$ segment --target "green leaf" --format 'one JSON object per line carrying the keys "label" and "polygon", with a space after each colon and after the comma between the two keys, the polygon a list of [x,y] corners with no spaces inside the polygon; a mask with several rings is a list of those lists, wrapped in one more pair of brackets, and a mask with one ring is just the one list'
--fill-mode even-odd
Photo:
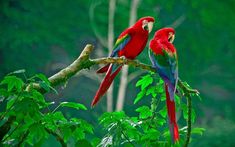
{"label": "green leaf", "polygon": [[85,134],[83,129],[79,127],[78,128],[77,127],[73,133],[74,137],[75,136],[77,137],[74,139],[78,140],[85,139]]}
{"label": "green leaf", "polygon": [[141,100],[145,94],[146,90],[144,90],[146,89],[142,90],[138,93],[136,99],[135,97],[134,104],[135,104]]}
{"label": "green leaf", "polygon": [[161,134],[158,130],[154,129],[150,129],[144,133],[147,133],[143,135],[142,135],[141,139],[142,141],[151,140],[158,140],[158,138],[159,138]]}
{"label": "green leaf", "polygon": [[97,147],[98,145],[101,141],[101,139],[96,137],[92,139],[91,143],[93,147]]}
{"label": "green leaf", "polygon": [[160,96],[161,101],[165,101],[166,99],[166,95],[165,94],[161,94],[161,98]]}
{"label": "green leaf", "polygon": [[164,84],[164,82],[160,77],[158,84]]}
{"label": "green leaf", "polygon": [[24,82],[22,81],[23,80],[15,76],[8,76],[4,77],[5,78],[1,81],[0,85],[2,85],[6,84],[8,88],[7,87],[8,91],[11,91],[15,88],[18,92],[21,91],[22,88],[24,84]]}
{"label": "green leaf", "polygon": [[48,92],[48,90],[49,92],[51,88],[54,92],[55,91],[56,94],[57,92],[54,88],[50,86],[50,82],[46,76],[42,74],[36,74],[36,75],[29,79],[29,80],[34,81],[36,81],[33,79],[37,78],[41,81],[38,82],[40,87],[41,87]]}
{"label": "green leaf", "polygon": [[138,87],[142,85],[144,81],[141,79],[139,80],[138,80],[135,86]]}
{"label": "green leaf", "polygon": [[[123,129],[125,134],[127,135],[130,140],[139,140],[141,136],[141,133],[137,130],[139,129],[135,128],[136,127],[130,124],[132,123],[128,123],[125,128],[124,126],[122,129]],[[126,138],[124,142],[128,141],[126,140]]]}
{"label": "green leaf", "polygon": [[179,96],[175,94],[175,103],[178,105],[180,105],[180,100],[181,100]]}
{"label": "green leaf", "polygon": [[38,123],[32,125],[28,128],[30,129],[29,132],[30,130],[30,135],[31,135],[37,143],[39,141],[43,138],[48,138],[48,133],[45,131],[44,126]]}
{"label": "green leaf", "polygon": [[48,92],[50,91],[50,85],[49,85],[45,82],[44,81],[40,81],[39,84],[40,88],[41,87]]}
{"label": "green leaf", "polygon": [[87,110],[87,109],[83,104],[71,102],[63,102],[59,104],[63,107],[68,107],[73,108],[78,110],[82,109],[80,110]]}
{"label": "green leaf", "polygon": [[33,125],[33,123],[35,123],[34,119],[30,116],[28,114],[24,116],[24,119],[25,125],[30,126],[28,125]]}
{"label": "green leaf", "polygon": [[157,84],[156,89],[156,93],[163,93],[164,91],[163,87],[164,88],[165,87],[161,84]]}
{"label": "green leaf", "polygon": [[[103,114],[103,115],[99,117],[99,123],[103,125],[105,128],[106,129],[110,129],[111,127],[115,128],[113,127],[122,120],[122,121],[126,119],[127,116],[126,115],[123,111],[119,111],[117,112],[107,112]],[[113,125],[114,123],[115,125]]]}
{"label": "green leaf", "polygon": [[202,135],[205,130],[205,128],[201,128],[197,127],[199,128],[193,128],[191,133],[193,134],[197,134]]}
{"label": "green leaf", "polygon": [[64,122],[68,122],[67,121],[64,116],[62,112],[58,111],[56,112],[51,116],[53,117],[48,117],[54,119],[55,120],[59,120]]}
{"label": "green leaf", "polygon": [[181,104],[181,106],[183,113],[183,117],[184,119],[188,119],[188,114],[187,105],[185,104]]}
{"label": "green leaf", "polygon": [[46,76],[42,74],[37,74],[33,77],[39,78],[42,82],[43,81],[48,85],[50,85],[50,82]]}
{"label": "green leaf", "polygon": [[146,92],[147,97],[150,93],[153,97],[156,97],[157,93],[156,92],[156,86],[151,86],[153,87],[148,88]]}
{"label": "green leaf", "polygon": [[159,112],[160,115],[164,118],[166,118],[167,114],[167,110],[165,105]]}
{"label": "green leaf", "polygon": [[31,97],[35,100],[41,103],[41,105],[44,104],[42,105],[46,105],[46,103],[44,97],[41,93],[34,89],[33,88],[30,92],[30,93],[32,96]]}
{"label": "green leaf", "polygon": [[76,146],[79,147],[77,146],[84,147],[92,147],[91,143],[89,143],[91,142],[84,139],[80,140],[77,141],[75,146]]}
{"label": "green leaf", "polygon": [[141,86],[141,90],[145,89],[147,87],[151,84],[152,84],[153,80],[152,76],[149,74],[148,74],[144,76],[136,83],[136,87]]}
{"label": "green leaf", "polygon": [[157,118],[157,121],[156,121],[158,125],[162,126],[162,125],[166,123],[166,120],[161,118]]}
{"label": "green leaf", "polygon": [[7,105],[6,109],[8,109],[12,107],[12,106],[15,102],[17,97],[13,96],[15,97],[10,97],[7,103]]}
{"label": "green leaf", "polygon": [[80,122],[80,127],[85,131],[91,134],[93,134],[93,126],[86,121],[81,119]]}
{"label": "green leaf", "polygon": [[151,110],[150,110],[148,106],[144,106],[137,108],[136,111],[137,112],[141,113],[139,115],[140,119],[145,119],[153,115]]}
{"label": "green leaf", "polygon": [[1,97],[6,97],[10,94],[9,93],[6,89],[2,88],[0,90],[0,97],[3,96]]}
{"label": "green leaf", "polygon": [[63,138],[66,143],[71,136],[72,136],[72,132],[70,128],[66,127],[68,128],[66,128],[62,130],[63,134]]}

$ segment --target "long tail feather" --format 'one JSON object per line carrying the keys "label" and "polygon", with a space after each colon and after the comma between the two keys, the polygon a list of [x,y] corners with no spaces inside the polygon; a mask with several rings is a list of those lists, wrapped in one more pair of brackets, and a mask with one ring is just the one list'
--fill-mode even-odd
{"label": "long tail feather", "polygon": [[110,64],[105,65],[104,67],[102,67],[95,72],[97,73],[102,73],[107,72],[110,66]]}
{"label": "long tail feather", "polygon": [[177,125],[175,113],[175,109],[174,94],[174,89],[173,89],[165,83],[166,99],[168,114],[169,126],[171,137],[172,142],[174,143],[179,140],[178,126]]}
{"label": "long tail feather", "polygon": [[[113,67],[114,69],[113,64],[110,64],[110,65],[106,74],[103,80],[100,85],[99,89],[98,89],[94,98],[91,105],[93,108],[94,106],[106,92],[110,86],[116,76],[120,71],[122,68],[122,66],[118,66],[118,68],[116,69],[114,70]],[[113,73],[113,69],[114,71]]]}

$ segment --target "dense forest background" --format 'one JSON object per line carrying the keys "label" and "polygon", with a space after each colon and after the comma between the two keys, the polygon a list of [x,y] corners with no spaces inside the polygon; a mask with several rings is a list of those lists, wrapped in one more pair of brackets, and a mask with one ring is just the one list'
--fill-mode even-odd
{"label": "dense forest background", "polygon": [[[232,0],[223,1],[219,0],[206,0],[202,1],[192,0],[180,0],[176,1],[172,0],[164,1],[166,0],[139,0],[136,13],[137,18],[144,16],[153,16],[156,20],[153,31],[150,37],[151,38],[155,31],[163,27],[174,27],[176,31],[176,38],[174,44],[178,50],[179,62],[179,76],[193,87],[200,91],[202,99],[200,102],[198,99],[193,100],[193,106],[196,110],[196,126],[204,127],[206,130],[204,134],[192,140],[191,146],[231,146],[235,145],[234,135],[235,131],[235,119],[234,115],[235,111],[235,88],[234,84],[235,80],[235,58],[234,60],[235,52],[235,2]],[[95,44],[95,49],[92,54],[92,58],[104,57],[108,56],[109,29],[110,1],[100,0],[61,0],[53,1],[43,0],[39,1],[35,0],[26,0],[22,1],[14,0],[0,0],[0,80],[8,73],[20,69],[25,69],[28,76],[38,73],[43,73],[48,76],[52,75],[72,62],[80,53],[87,43]],[[58,103],[65,100],[79,102],[89,107],[95,93],[102,78],[102,76],[94,74],[97,67],[82,72],[77,75],[65,85],[58,87],[58,95],[53,93],[47,94],[48,100]],[[114,29],[113,33],[114,40],[126,28],[129,26],[130,17],[130,12],[133,2],[130,0],[115,0],[113,23]],[[135,114],[135,109],[137,106],[132,104],[138,91],[135,86],[136,81],[146,72],[139,69],[130,68],[129,72],[127,89],[125,95],[125,102],[123,108],[127,114]],[[79,112],[69,109],[65,109],[66,115],[73,116],[78,116],[83,118],[95,126],[95,131],[98,136],[103,136],[97,124],[97,119],[103,112],[107,111],[107,102],[105,96],[102,101],[94,108],[83,112]],[[120,80],[117,78],[114,83],[112,110],[115,111]],[[148,46],[138,58],[142,62],[150,64],[147,53]],[[149,102],[146,98],[139,105]],[[54,140],[48,140],[47,145],[52,144]],[[2,103],[0,109],[4,109]]]}

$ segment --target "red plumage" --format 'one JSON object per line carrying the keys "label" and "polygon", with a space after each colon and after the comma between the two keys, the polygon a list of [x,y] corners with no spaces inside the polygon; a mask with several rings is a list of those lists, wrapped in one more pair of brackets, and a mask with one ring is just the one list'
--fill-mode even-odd
{"label": "red plumage", "polygon": [[165,85],[166,99],[167,110],[169,123],[169,126],[172,142],[175,142],[179,140],[179,135],[178,128],[176,120],[175,111],[175,102],[174,97],[176,89],[176,87],[178,79],[178,61],[175,47],[172,43],[174,39],[174,36],[175,32],[173,28],[164,28],[157,31],[154,36],[150,43],[150,51],[149,53],[151,61],[154,67],[160,76],[164,81]]}
{"label": "red plumage", "polygon": [[96,73],[103,73],[107,72],[110,66],[110,64],[108,64],[103,67],[97,70]]}
{"label": "red plumage", "polygon": [[165,83],[166,99],[167,108],[168,112],[169,124],[170,132],[172,133],[172,137],[171,135],[173,141],[175,142],[175,141],[179,140],[179,137],[178,126],[176,122],[175,111],[175,102],[170,100],[170,95],[169,93],[167,84]]}
{"label": "red plumage", "polygon": [[[148,39],[148,35],[152,28],[151,24],[155,21],[153,17],[144,17],[140,19],[132,26],[121,33],[116,42],[112,53],[109,57],[119,57],[123,56],[126,58],[130,59],[134,59],[142,52],[146,45]],[[98,73],[102,73],[107,72],[104,79],[103,80],[100,85],[99,89],[98,89],[94,98],[91,105],[93,107],[107,91],[115,77],[120,71],[122,67],[122,65],[117,66],[117,65],[112,64],[108,64],[103,67],[96,72]]]}
{"label": "red plumage", "polygon": [[[91,106],[93,107],[100,99],[106,92],[112,83],[112,81],[113,81],[115,77],[119,72],[122,68],[122,66],[120,66],[111,74],[113,66],[113,65],[112,63],[109,67],[107,72],[102,82],[101,83],[99,88],[92,102]],[[106,66],[105,69],[106,71]]]}

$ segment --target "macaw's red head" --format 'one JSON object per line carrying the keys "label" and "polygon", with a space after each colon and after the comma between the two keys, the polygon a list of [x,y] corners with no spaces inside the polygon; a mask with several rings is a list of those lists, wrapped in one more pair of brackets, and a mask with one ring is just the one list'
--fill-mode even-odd
{"label": "macaw's red head", "polygon": [[156,32],[154,36],[154,40],[158,40],[167,41],[171,43],[173,43],[175,36],[175,30],[172,28],[163,28],[157,31]]}
{"label": "macaw's red head", "polygon": [[142,31],[150,33],[151,32],[153,27],[154,19],[153,17],[147,16],[148,17],[143,17],[138,20],[133,26],[135,28],[142,30]]}

